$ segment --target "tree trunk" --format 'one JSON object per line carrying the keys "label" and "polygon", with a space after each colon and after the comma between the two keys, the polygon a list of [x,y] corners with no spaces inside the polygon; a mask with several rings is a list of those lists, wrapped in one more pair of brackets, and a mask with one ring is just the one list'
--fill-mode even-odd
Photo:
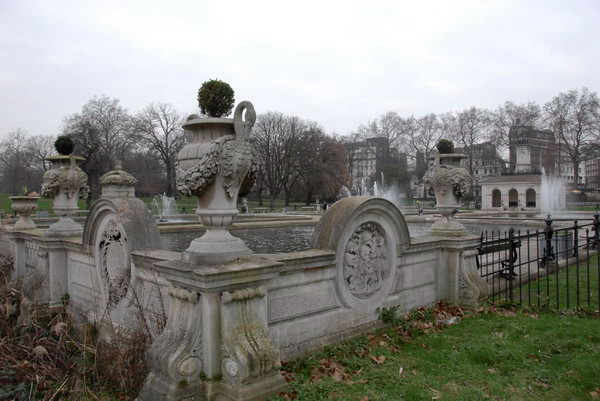
{"label": "tree trunk", "polygon": [[289,206],[289,193],[288,189],[284,189],[284,194],[285,206]]}
{"label": "tree trunk", "polygon": [[263,207],[263,201],[262,192],[263,192],[262,188],[257,188],[258,204],[259,207]]}
{"label": "tree trunk", "polygon": [[307,194],[306,201],[306,206],[310,206],[312,199],[312,191],[308,190],[306,196]]}

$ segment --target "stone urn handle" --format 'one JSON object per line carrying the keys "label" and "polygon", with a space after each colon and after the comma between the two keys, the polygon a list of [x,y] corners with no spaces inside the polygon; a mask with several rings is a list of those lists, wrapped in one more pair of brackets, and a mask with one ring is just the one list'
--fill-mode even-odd
{"label": "stone urn handle", "polygon": [[[247,140],[254,125],[256,120],[256,113],[254,107],[250,101],[241,101],[237,106],[234,112],[234,128],[237,138],[243,140]],[[244,111],[246,111],[245,116],[245,120],[243,120]]]}

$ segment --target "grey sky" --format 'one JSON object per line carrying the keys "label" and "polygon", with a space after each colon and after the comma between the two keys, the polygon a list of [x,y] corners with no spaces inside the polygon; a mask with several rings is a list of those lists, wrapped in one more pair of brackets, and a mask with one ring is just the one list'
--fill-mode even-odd
{"label": "grey sky", "polygon": [[506,100],[546,102],[560,91],[586,86],[597,92],[600,88],[600,1],[326,1],[92,1],[48,1],[0,0],[0,137],[20,126],[32,134],[57,134],[64,116],[76,112],[96,93],[120,99],[122,104],[134,113],[151,102],[169,102],[186,115],[196,108],[196,90],[203,81],[215,77],[229,82],[236,91],[236,100],[251,100],[259,113],[275,110],[320,122],[328,132],[346,133],[389,110],[404,116],[458,110],[472,105],[495,108]]}

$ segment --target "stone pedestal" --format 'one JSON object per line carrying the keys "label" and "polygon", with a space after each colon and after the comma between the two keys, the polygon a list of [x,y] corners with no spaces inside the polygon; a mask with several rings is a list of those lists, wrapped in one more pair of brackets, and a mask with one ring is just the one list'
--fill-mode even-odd
{"label": "stone pedestal", "polygon": [[454,238],[448,238],[443,246],[448,270],[448,299],[457,303],[463,307],[468,308],[476,308],[479,304],[479,299],[490,294],[490,289],[485,279],[481,277],[480,272],[477,268],[476,258],[479,252],[475,249],[480,243],[480,238],[472,235],[466,236],[457,236]]}
{"label": "stone pedestal", "polygon": [[64,310],[65,302],[65,296],[68,291],[67,252],[60,239],[43,237],[35,230],[30,230],[35,232],[21,231],[14,231],[8,234],[15,245],[14,260],[15,271],[14,277],[23,294],[24,300],[21,305],[21,316],[25,320],[35,317],[45,316]]}
{"label": "stone pedestal", "polygon": [[150,371],[138,399],[142,401],[213,400],[231,401],[266,400],[284,389],[287,384],[279,372],[280,364],[279,351],[269,337],[267,318],[266,282],[278,274],[279,263],[256,257],[250,257],[239,263],[208,266],[196,266],[179,261],[155,263],[156,270],[171,283],[171,306],[169,311],[167,327],[147,352]]}

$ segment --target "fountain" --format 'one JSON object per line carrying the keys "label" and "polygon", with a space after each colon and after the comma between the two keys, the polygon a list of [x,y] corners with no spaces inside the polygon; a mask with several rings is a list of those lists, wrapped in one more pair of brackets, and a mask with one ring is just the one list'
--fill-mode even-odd
{"label": "fountain", "polygon": [[541,197],[541,203],[540,208],[543,216],[565,209],[565,186],[563,180],[557,176],[547,176],[542,168],[541,187],[540,186]]}
{"label": "fountain", "polygon": [[397,184],[395,183],[388,185],[385,184],[384,174],[385,173],[381,172],[381,182],[374,181],[373,196],[384,198],[392,203],[400,210],[400,202],[401,192]]}
{"label": "fountain", "polygon": [[155,214],[159,216],[159,221],[163,222],[167,221],[167,218],[173,216],[177,214],[177,206],[174,197],[170,197],[163,193],[164,194],[155,196],[153,200],[151,205],[151,209]]}

